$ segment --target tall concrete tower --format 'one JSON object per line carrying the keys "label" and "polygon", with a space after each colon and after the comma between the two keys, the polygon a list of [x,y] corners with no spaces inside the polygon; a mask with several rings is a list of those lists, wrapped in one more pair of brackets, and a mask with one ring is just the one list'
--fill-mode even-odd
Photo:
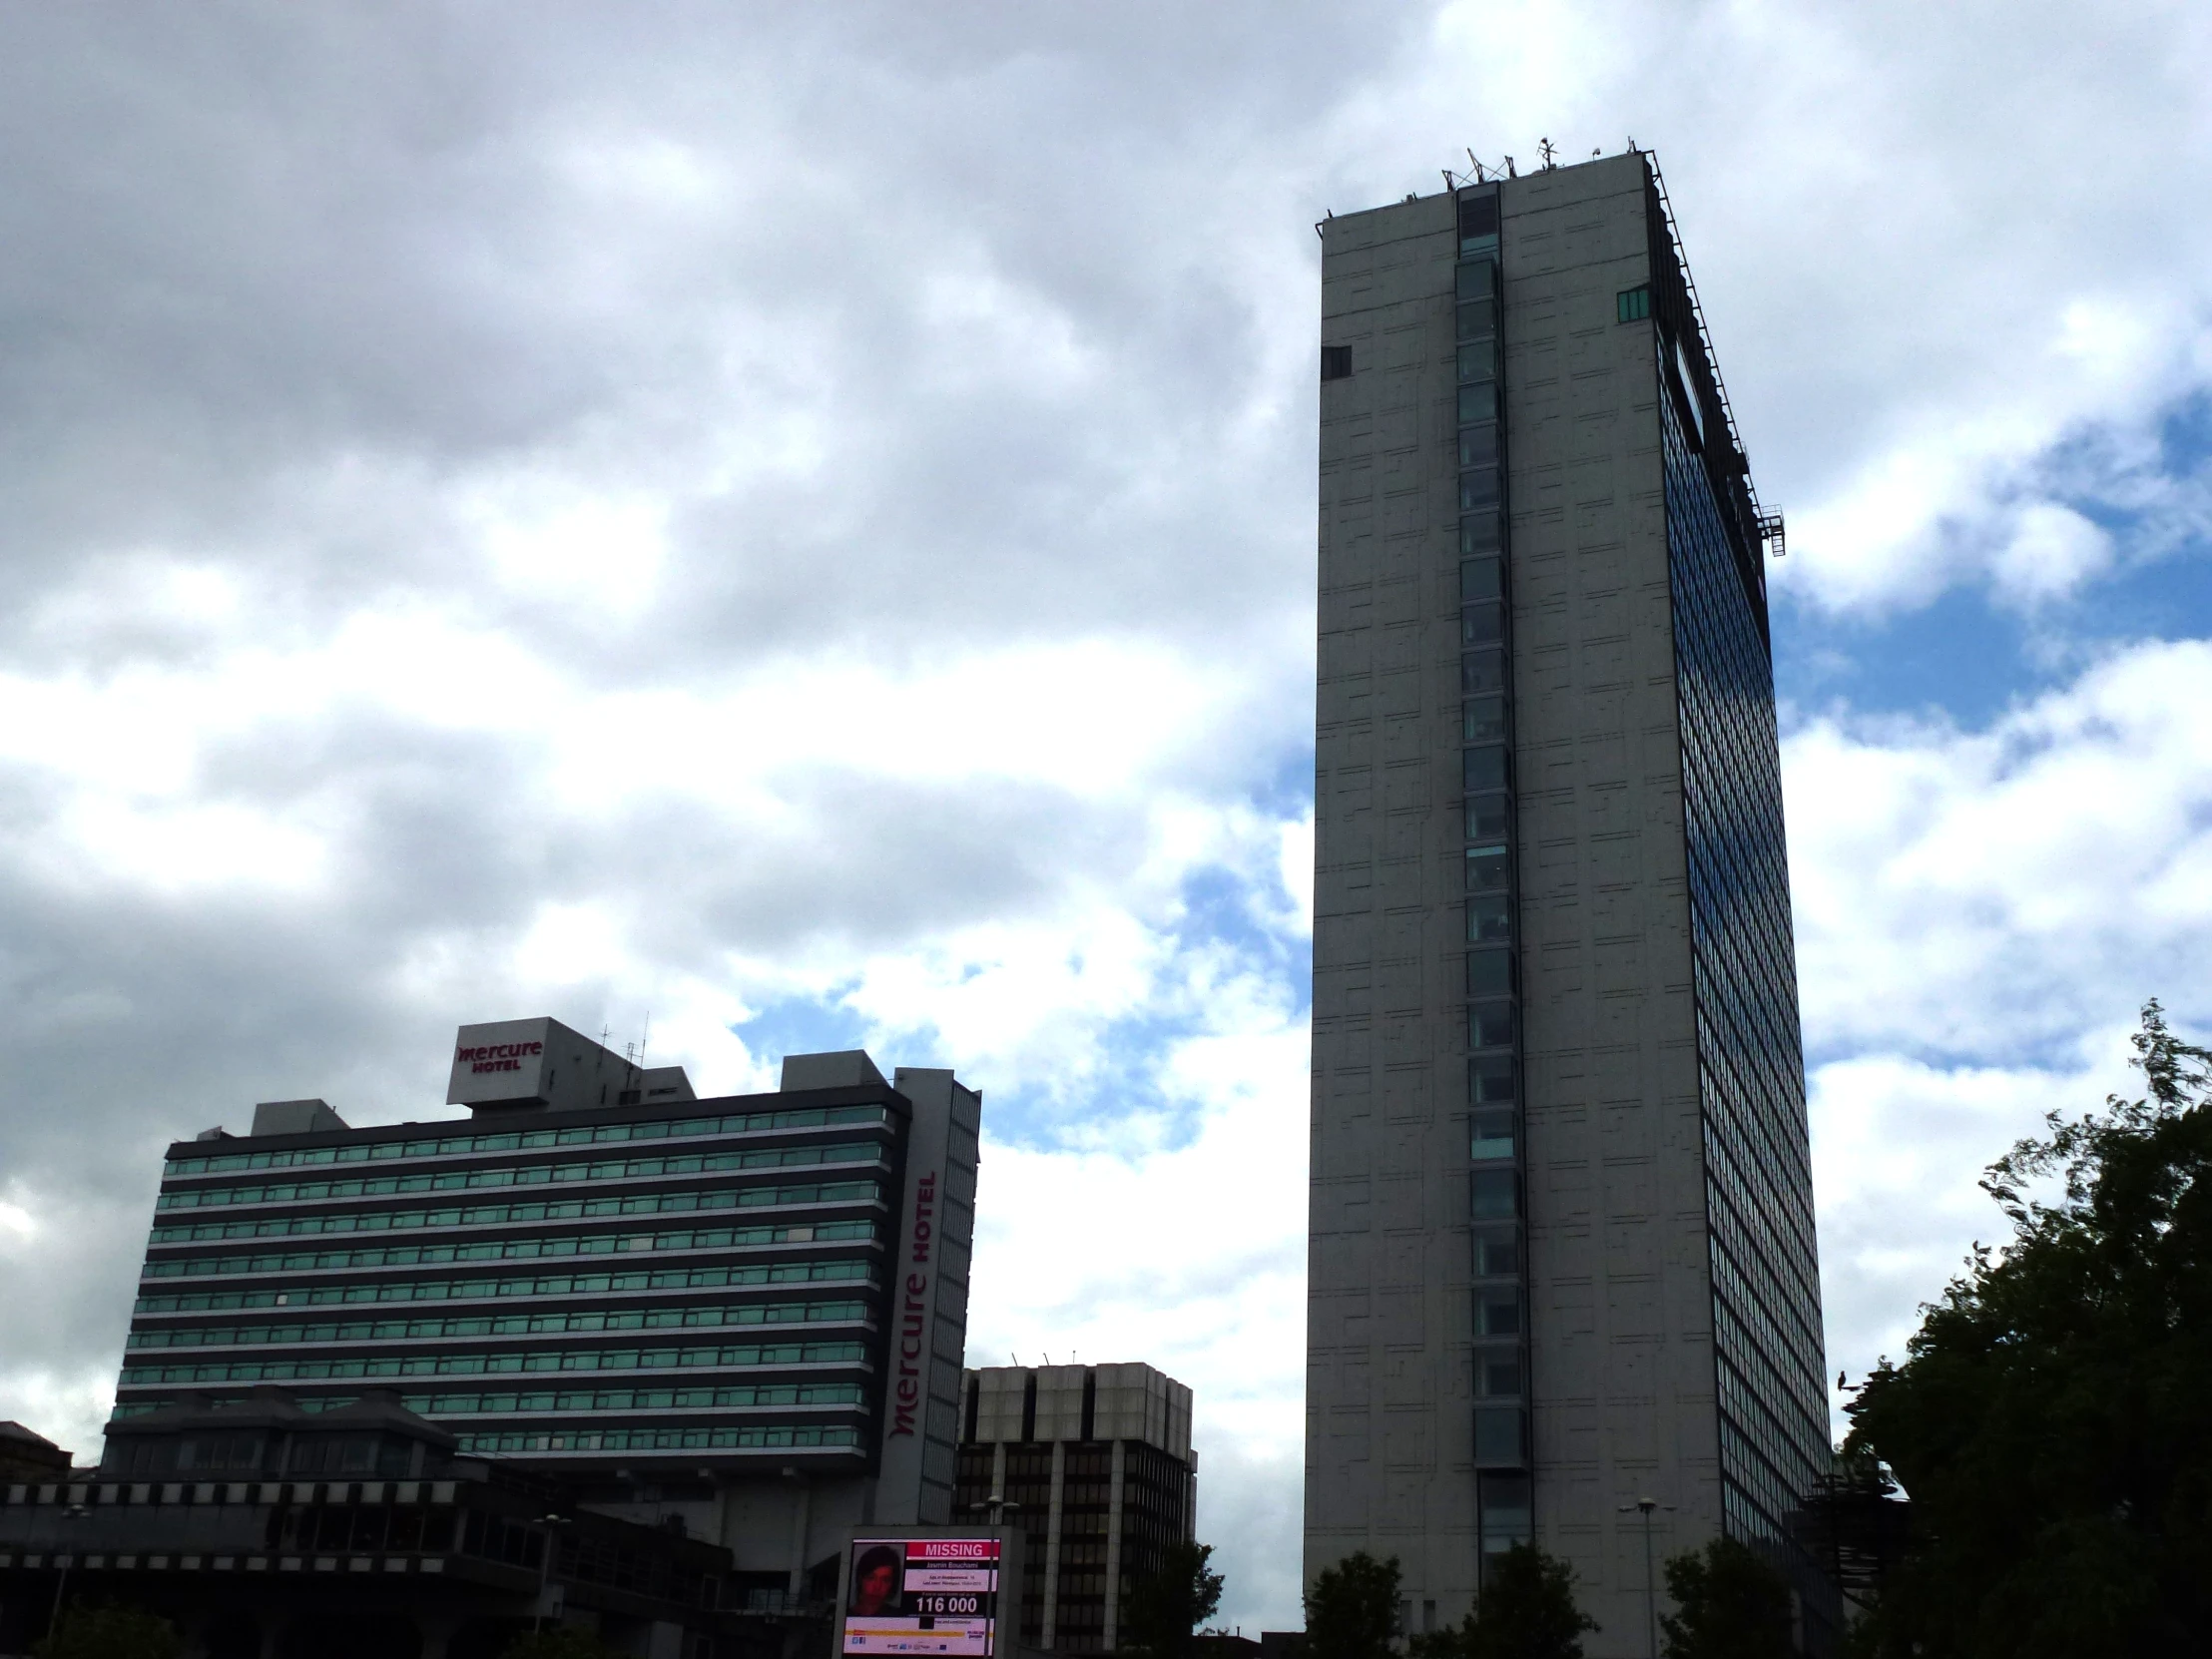
{"label": "tall concrete tower", "polygon": [[1486,1557],[1528,1538],[1573,1564],[1602,1656],[1646,1652],[1645,1513],[1659,1558],[1724,1532],[1768,1550],[1799,1584],[1808,1644],[1825,1648],[1834,1602],[1789,1524],[1830,1455],[1821,1307],[1763,556],[1781,521],[1761,512],[1656,168],[1637,151],[1325,220],[1320,458],[1320,608],[1306,1553],[1308,1577],[1359,1548],[1401,1559],[1408,1630],[1438,1627],[1469,1609]]}

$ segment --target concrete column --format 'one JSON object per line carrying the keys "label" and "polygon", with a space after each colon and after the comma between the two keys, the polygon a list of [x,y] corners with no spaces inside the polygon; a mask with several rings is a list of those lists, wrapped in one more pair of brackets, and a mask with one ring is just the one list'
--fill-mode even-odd
{"label": "concrete column", "polygon": [[1105,1563],[1105,1597],[1103,1648],[1108,1654],[1117,1651],[1119,1604],[1126,1467],[1126,1441],[1118,1439],[1112,1442],[1110,1487]]}
{"label": "concrete column", "polygon": [[422,1644],[419,1659],[445,1659],[450,1641],[458,1629],[461,1621],[454,1617],[442,1615],[418,1615],[415,1621],[420,1632]]}
{"label": "concrete column", "polygon": [[800,1476],[795,1506],[791,1545],[791,1561],[788,1586],[790,1596],[797,1598],[803,1593],[811,1524],[811,1485],[804,1476]]}
{"label": "concrete column", "polygon": [[[289,1615],[273,1610],[264,1614],[259,1627],[259,1659],[278,1659],[283,1637],[290,1622]],[[435,1659],[426,1649],[421,1659]]]}
{"label": "concrete column", "polygon": [[1045,1550],[1044,1597],[1039,1646],[1048,1651],[1055,1647],[1065,1472],[1065,1441],[1054,1441],[1052,1449],[1049,1506]]}
{"label": "concrete column", "polygon": [[1003,1524],[1003,1505],[1004,1497],[1007,1447],[1004,1441],[994,1442],[992,1449],[992,1470],[990,1495],[993,1503],[990,1513],[994,1524]]}

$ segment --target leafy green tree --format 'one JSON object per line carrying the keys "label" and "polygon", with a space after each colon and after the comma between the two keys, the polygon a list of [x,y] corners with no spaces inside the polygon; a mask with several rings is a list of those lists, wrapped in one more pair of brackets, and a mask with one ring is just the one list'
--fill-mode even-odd
{"label": "leafy green tree", "polygon": [[1601,1628],[1583,1612],[1575,1598],[1573,1571],[1566,1563],[1525,1542],[1489,1559],[1476,1608],[1458,1625],[1439,1632],[1414,1636],[1409,1643],[1412,1659],[1582,1659],[1581,1635]]}
{"label": "leafy green tree", "polygon": [[595,1632],[582,1625],[558,1624],[519,1637],[502,1651],[501,1659],[626,1659],[621,1651],[604,1643]]}
{"label": "leafy green tree", "polygon": [[1118,1640],[1120,1648],[1141,1652],[1155,1659],[1190,1659],[1195,1630],[1217,1612],[1224,1585],[1223,1575],[1208,1570],[1213,1546],[1192,1542],[1170,1546],[1157,1569],[1136,1578],[1122,1596]]}
{"label": "leafy green tree", "polygon": [[1319,1573],[1305,1600],[1309,1659],[1387,1659],[1394,1630],[1401,1572],[1397,1557],[1380,1560],[1361,1550]]}
{"label": "leafy green tree", "polygon": [[1716,1536],[1702,1549],[1672,1556],[1664,1565],[1665,1587],[1677,1610],[1660,1618],[1665,1637],[1665,1659],[1789,1659],[1794,1652],[1792,1599],[1788,1582],[1770,1562],[1739,1540]]}
{"label": "leafy green tree", "polygon": [[182,1637],[172,1624],[154,1615],[120,1607],[72,1607],[65,1612],[53,1632],[32,1649],[38,1659],[177,1659],[183,1649]]}
{"label": "leafy green tree", "polygon": [[2194,1650],[2212,1627],[2212,1053],[2176,1039],[2153,1000],[2133,1041],[2147,1094],[2074,1121],[2050,1114],[2044,1136],[2023,1140],[1988,1169],[1982,1184],[2009,1219],[2011,1236],[2001,1252],[1977,1245],[1962,1274],[1929,1307],[1901,1365],[1882,1362],[1848,1407],[1854,1426],[1846,1448],[1877,1455],[1893,1469],[1913,1501],[1912,1536],[1903,1562],[1889,1577],[1866,1639],[1871,1652],[1938,1659],[2092,1659]]}

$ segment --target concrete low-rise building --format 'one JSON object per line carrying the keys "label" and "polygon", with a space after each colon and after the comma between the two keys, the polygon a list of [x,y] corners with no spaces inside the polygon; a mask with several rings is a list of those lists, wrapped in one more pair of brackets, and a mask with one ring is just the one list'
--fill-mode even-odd
{"label": "concrete low-rise building", "polygon": [[190,1400],[114,1424],[102,1468],[60,1480],[0,1482],[0,1653],[27,1653],[64,1604],[123,1604],[170,1619],[206,1659],[491,1659],[536,1621],[584,1622],[612,1645],[647,1659],[720,1659],[781,1653],[783,1631],[746,1610],[731,1551],[671,1528],[618,1519],[578,1505],[568,1482],[497,1459],[458,1454],[455,1438],[378,1390],[344,1405],[310,1412],[287,1390],[262,1385],[232,1404]]}
{"label": "concrete low-rise building", "polygon": [[1021,1529],[1025,1536],[1024,1579],[1019,1592],[1019,1635],[1023,1645],[1051,1652],[1093,1654],[1115,1652],[1121,1638],[1121,1599],[1131,1584],[1159,1566],[1167,1548],[1195,1536],[1197,1454],[1191,1445],[1191,1389],[1145,1364],[986,1368],[965,1373],[956,1512]]}

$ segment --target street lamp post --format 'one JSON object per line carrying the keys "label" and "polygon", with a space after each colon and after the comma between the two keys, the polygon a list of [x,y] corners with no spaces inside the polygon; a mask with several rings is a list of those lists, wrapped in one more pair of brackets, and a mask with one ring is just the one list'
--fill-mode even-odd
{"label": "street lamp post", "polygon": [[[56,1592],[49,1620],[48,1634],[49,1640],[55,1635],[62,1610],[67,1579],[74,1557],[74,1552],[62,1553]],[[62,1519],[72,1521],[87,1518],[92,1511],[84,1504],[70,1504],[59,1512]]]}
{"label": "street lamp post", "polygon": [[1671,1512],[1673,1506],[1659,1504],[1656,1499],[1647,1496],[1617,1507],[1621,1513],[1640,1512],[1642,1516],[1646,1563],[1647,1635],[1650,1659],[1658,1659],[1658,1644],[1652,1534],[1652,1519],[1655,1511],[1664,1507]]}
{"label": "street lamp post", "polygon": [[533,1635],[541,1633],[544,1609],[548,1596],[550,1574],[559,1528],[572,1525],[572,1518],[549,1513],[540,1517],[538,1524],[545,1528],[540,1585],[533,1617]]}

